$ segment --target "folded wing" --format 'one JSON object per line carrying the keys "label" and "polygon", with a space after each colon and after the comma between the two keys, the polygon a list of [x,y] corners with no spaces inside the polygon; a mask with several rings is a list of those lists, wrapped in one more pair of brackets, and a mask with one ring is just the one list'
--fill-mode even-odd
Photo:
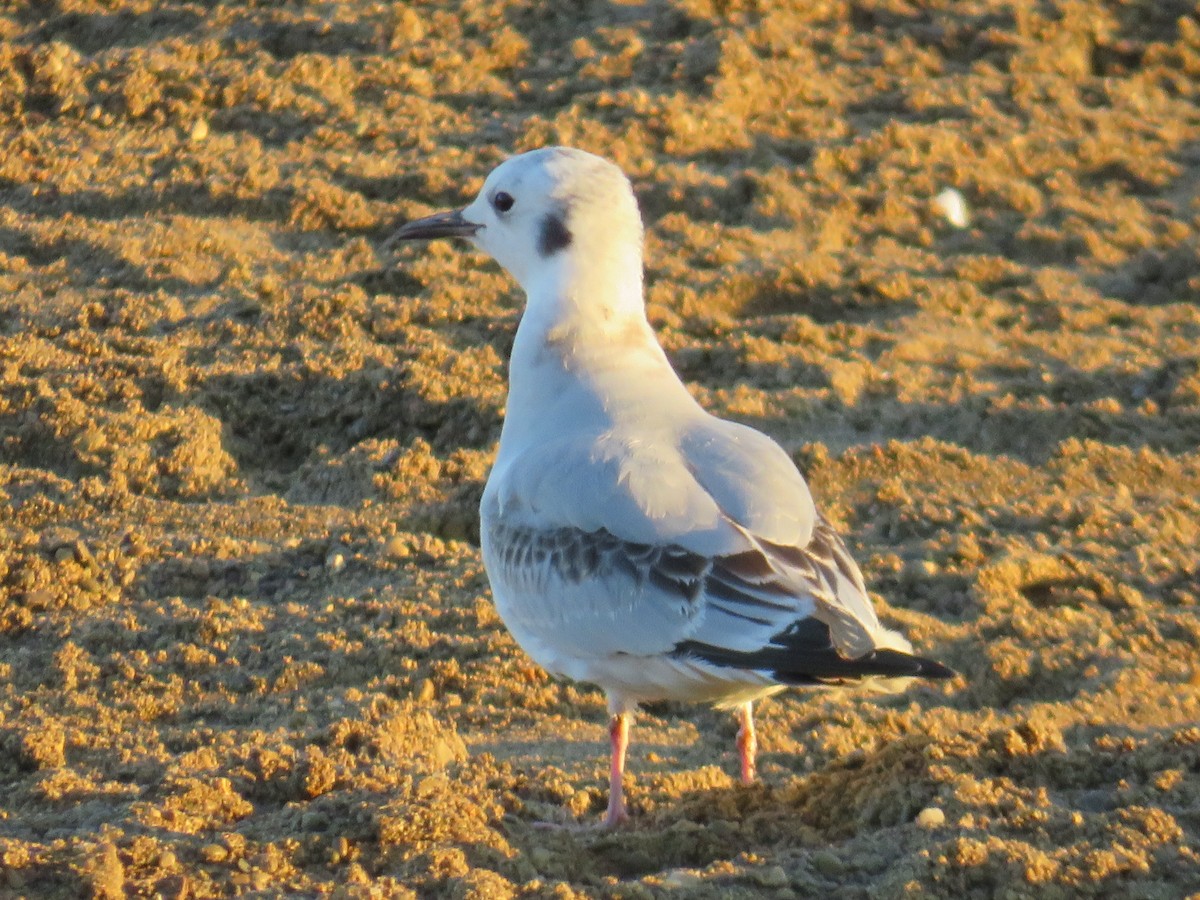
{"label": "folded wing", "polygon": [[592,441],[551,442],[509,464],[482,502],[484,550],[502,614],[517,634],[545,635],[563,655],[671,655],[712,666],[759,672],[785,684],[840,681],[872,676],[945,676],[952,673],[937,664],[911,655],[905,639],[879,625],[858,569],[837,534],[816,512],[806,484],[785,453],[766,437],[750,429],[707,417],[690,429],[675,429],[676,442],[624,442],[614,433]]}

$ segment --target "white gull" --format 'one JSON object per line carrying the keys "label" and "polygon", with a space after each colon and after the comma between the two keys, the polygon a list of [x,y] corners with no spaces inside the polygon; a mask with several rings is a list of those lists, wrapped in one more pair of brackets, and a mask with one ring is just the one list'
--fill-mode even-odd
{"label": "white gull", "polygon": [[737,710],[742,780],[756,777],[752,701],[794,685],[832,685],[917,677],[948,678],[955,674],[939,663],[913,655],[908,640],[879,624],[858,568],[838,535],[817,511],[807,484],[787,454],[772,439],[746,426],[713,417],[698,405],[672,368],[645,317],[642,280],[642,222],[630,183],[614,164],[581,150],[554,146],[512,157],[495,169],[469,207],[408,222],[391,240],[462,236],[500,262],[528,295],[512,352],[507,409],[497,457],[480,503],[482,550],[497,609],[520,646],[549,673],[599,685],[607,694],[612,755],[607,824],[627,819],[622,783],[631,714],[643,700],[699,701]]}

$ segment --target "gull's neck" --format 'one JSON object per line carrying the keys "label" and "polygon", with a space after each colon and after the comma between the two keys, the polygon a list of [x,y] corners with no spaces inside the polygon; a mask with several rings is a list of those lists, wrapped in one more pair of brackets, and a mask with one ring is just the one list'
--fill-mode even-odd
{"label": "gull's neck", "polygon": [[645,322],[641,251],[638,242],[614,242],[577,246],[541,261],[522,283],[528,297],[525,318],[549,329],[571,327],[597,332],[629,322]]}
{"label": "gull's neck", "polygon": [[572,252],[555,254],[524,281],[528,300],[514,344],[510,368],[510,387],[501,447],[544,440],[573,427],[636,425],[640,416],[652,414],[641,398],[670,399],[680,408],[694,404],[662,350],[645,316],[640,246],[590,254],[573,247]]}

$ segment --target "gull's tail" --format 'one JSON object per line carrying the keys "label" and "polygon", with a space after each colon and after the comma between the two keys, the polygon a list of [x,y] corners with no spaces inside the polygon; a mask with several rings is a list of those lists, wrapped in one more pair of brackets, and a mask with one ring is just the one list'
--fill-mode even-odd
{"label": "gull's tail", "polygon": [[[897,634],[893,647],[885,637],[896,633],[882,629],[884,640],[873,650],[856,658],[844,657],[834,646],[828,624],[815,617],[808,617],[792,624],[788,629],[775,635],[768,644],[754,651],[739,651],[694,641],[681,642],[674,649],[675,654],[699,659],[710,664],[760,672],[782,684],[795,685],[835,684],[870,680],[886,690],[893,688],[886,681],[917,678],[948,679],[956,676],[955,672],[941,663],[909,653],[908,642]],[[897,689],[904,684],[893,684]]]}

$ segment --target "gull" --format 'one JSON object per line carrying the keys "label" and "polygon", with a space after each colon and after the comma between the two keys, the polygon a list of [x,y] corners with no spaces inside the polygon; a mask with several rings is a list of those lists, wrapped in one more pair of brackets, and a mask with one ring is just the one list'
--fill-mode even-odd
{"label": "gull", "polygon": [[388,241],[462,237],[491,256],[521,285],[527,298],[511,354],[508,399],[497,455],[480,503],[482,554],[498,613],[524,651],[551,674],[600,686],[607,696],[611,757],[607,826],[627,820],[623,780],[631,717],[640,703],[659,700],[693,701],[736,710],[741,777],[747,784],[756,778],[753,701],[791,687],[954,677],[950,668],[913,654],[907,639],[880,624],[857,566],[838,534],[817,510],[808,485],[784,449],[760,431],[710,415],[693,398],[670,364],[646,318],[643,291],[643,225],[632,187],[616,164],[575,148],[549,147],[511,157],[493,170],[469,206],[407,222]]}

